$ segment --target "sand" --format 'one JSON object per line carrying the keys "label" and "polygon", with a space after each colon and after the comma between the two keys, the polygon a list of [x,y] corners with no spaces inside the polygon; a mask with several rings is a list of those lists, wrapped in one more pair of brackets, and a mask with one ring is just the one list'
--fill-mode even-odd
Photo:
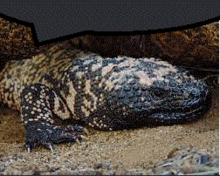
{"label": "sand", "polygon": [[[200,119],[191,123],[169,126],[147,127],[137,129],[108,132],[98,131],[90,129],[90,134],[84,140],[79,143],[58,144],[54,150],[54,153],[42,147],[35,148],[31,154],[27,153],[24,148],[25,130],[19,118],[19,114],[3,107],[0,113],[0,174],[69,174],[73,175],[78,174],[147,174],[162,173],[154,171],[161,163],[167,160],[180,151],[187,152],[192,152],[188,155],[195,155],[196,151],[203,150],[206,154],[208,150],[212,158],[212,164],[203,165],[205,169],[199,172],[209,171],[218,166],[219,142],[219,100],[218,89],[214,89],[213,93],[211,109]],[[188,172],[181,170],[181,172],[171,172],[178,174],[185,174]],[[199,170],[192,169],[187,173],[193,173]],[[164,171],[163,174],[168,173]]]}

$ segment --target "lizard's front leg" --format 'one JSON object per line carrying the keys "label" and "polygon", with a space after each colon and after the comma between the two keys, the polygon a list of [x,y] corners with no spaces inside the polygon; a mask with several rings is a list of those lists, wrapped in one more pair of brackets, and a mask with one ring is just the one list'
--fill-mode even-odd
{"label": "lizard's front leg", "polygon": [[66,119],[70,118],[71,114],[67,107],[60,97],[52,90],[41,84],[35,84],[30,86],[29,86],[24,89],[21,94],[21,116],[24,122],[26,130],[26,137],[25,146],[29,151],[33,149],[36,145],[41,145],[48,148],[52,149],[52,145],[55,143],[68,142],[73,141],[77,141],[82,138],[83,128],[82,126],[76,124],[65,126],[66,127],[60,126],[56,126],[54,121],[53,116],[56,115],[62,119]]}

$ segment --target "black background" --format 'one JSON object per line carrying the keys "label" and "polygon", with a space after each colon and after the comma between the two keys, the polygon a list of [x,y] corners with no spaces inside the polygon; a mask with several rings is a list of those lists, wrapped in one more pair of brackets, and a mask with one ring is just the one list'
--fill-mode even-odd
{"label": "black background", "polygon": [[116,0],[109,1],[105,0],[100,0],[62,1],[36,1],[23,1],[12,0],[8,1],[0,1],[0,16],[31,27],[37,41],[36,43],[49,43],[59,39],[72,37],[87,34],[93,34],[96,30],[96,34],[125,35],[153,32],[175,30],[197,26],[219,20],[220,12],[220,1],[173,1],[160,1],[156,0],[152,1],[144,1],[138,0],[134,1]]}

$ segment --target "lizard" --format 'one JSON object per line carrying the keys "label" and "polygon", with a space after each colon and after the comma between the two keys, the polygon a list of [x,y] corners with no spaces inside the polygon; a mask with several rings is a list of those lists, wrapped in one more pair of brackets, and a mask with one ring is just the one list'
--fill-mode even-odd
{"label": "lizard", "polygon": [[57,44],[46,51],[29,59],[14,60],[8,61],[4,68],[0,71],[0,101],[6,104],[11,108],[20,111],[21,117],[26,130],[25,148],[29,151],[39,145],[52,149],[52,146],[57,143],[77,141],[82,139],[87,127],[92,127],[99,130],[117,130],[133,128],[144,126],[149,124],[160,125],[169,125],[183,123],[199,118],[207,111],[210,98],[210,93],[209,88],[203,79],[197,79],[185,70],[160,59],[152,57],[148,58],[134,58],[126,56],[108,57],[102,57],[99,55],[91,52],[87,52]]}

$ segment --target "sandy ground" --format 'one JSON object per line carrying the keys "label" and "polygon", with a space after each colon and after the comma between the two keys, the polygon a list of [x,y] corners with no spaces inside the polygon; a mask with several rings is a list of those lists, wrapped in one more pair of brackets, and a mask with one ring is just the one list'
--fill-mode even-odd
{"label": "sandy ground", "polygon": [[[24,149],[23,144],[24,146],[25,131],[19,118],[19,114],[10,110],[3,108],[0,113],[0,173],[5,174],[52,174],[77,174],[76,170],[80,168],[87,168],[83,174],[92,174],[94,169],[104,168],[107,171],[100,174],[126,174],[129,170],[136,169],[134,173],[138,174],[137,169],[147,170],[154,167],[159,163],[168,158],[172,153],[181,148],[192,148],[196,150],[203,149],[207,149],[211,150],[218,155],[219,147],[219,97],[218,89],[213,90],[212,107],[200,120],[191,123],[169,126],[148,127],[137,129],[112,132],[106,132],[91,130],[87,138],[80,143],[58,144],[53,153],[41,147],[36,148],[32,153],[28,154]],[[87,169],[92,168],[92,170]]]}

